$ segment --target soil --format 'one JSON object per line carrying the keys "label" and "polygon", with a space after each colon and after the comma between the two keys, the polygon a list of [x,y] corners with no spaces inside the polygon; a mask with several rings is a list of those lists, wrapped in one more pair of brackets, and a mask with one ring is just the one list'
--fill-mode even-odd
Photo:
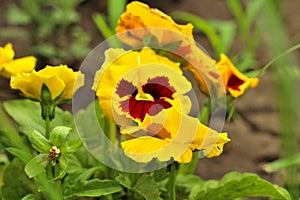
{"label": "soil", "polygon": [[[247,172],[253,172],[264,178],[280,185],[283,185],[283,175],[281,172],[275,173],[267,173],[263,171],[262,165],[280,157],[280,145],[277,113],[276,100],[272,83],[273,83],[272,73],[270,70],[260,81],[259,86],[254,89],[250,89],[241,99],[233,122],[226,123],[223,131],[227,131],[232,141],[226,145],[224,152],[220,157],[211,159],[200,159],[196,174],[205,179],[219,179],[228,172],[232,171]],[[179,0],[175,1],[167,0],[162,1],[154,0],[145,1],[152,7],[158,8],[166,12],[184,10],[198,15],[205,19],[223,19],[225,20],[234,19],[228,8],[225,1],[221,0]],[[102,42],[103,38],[92,21],[91,14],[95,12],[105,12],[106,1],[100,0],[90,0],[83,3],[78,9],[81,15],[81,20],[80,24],[90,33],[93,39],[91,43],[91,48]],[[288,0],[284,2],[284,13],[287,30],[291,36],[295,35],[300,32],[300,26],[299,22],[300,16],[299,10],[300,6],[300,0]],[[11,99],[20,98],[17,92],[13,91],[9,88],[9,81],[0,77],[0,101]],[[11,41],[17,51],[17,57],[27,55],[29,51],[29,45],[26,39]],[[8,5],[15,1],[5,0],[1,0],[0,9],[2,16],[0,19],[0,24],[1,28],[6,28],[5,15]],[[264,63],[269,59],[266,53],[262,47],[259,50],[259,59]],[[206,38],[201,37],[200,42],[210,54],[212,50]],[[0,38],[0,45],[2,46],[9,40]]]}

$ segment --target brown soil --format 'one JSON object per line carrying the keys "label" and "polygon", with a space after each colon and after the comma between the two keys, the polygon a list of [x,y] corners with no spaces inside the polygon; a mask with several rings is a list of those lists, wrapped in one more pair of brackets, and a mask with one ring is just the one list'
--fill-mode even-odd
{"label": "brown soil", "polygon": [[[248,172],[253,172],[275,183],[283,185],[283,175],[279,173],[266,174],[262,169],[263,164],[276,159],[280,157],[280,141],[278,137],[277,116],[277,111],[272,82],[272,73],[270,72],[261,79],[259,86],[255,89],[252,89],[243,96],[238,107],[234,122],[226,123],[224,130],[228,132],[232,142],[225,146],[225,151],[220,157],[211,159],[200,159],[198,167],[195,173],[205,179],[219,179],[226,173],[231,171]],[[152,7],[156,7],[166,12],[184,10],[198,15],[205,19],[232,19],[233,17],[226,5],[226,1],[216,0],[179,0],[175,1],[167,0],[162,1],[154,0],[152,1],[148,0],[144,2],[149,3]],[[85,1],[78,10],[81,14],[81,23],[85,29],[89,32],[93,38],[91,45],[93,47],[100,43],[103,39],[94,24],[91,18],[91,14],[95,12],[104,12],[106,3],[101,0]],[[300,6],[299,0],[289,0],[284,3],[285,20],[289,32],[292,36],[300,32],[299,20],[300,16],[299,10]],[[19,98],[18,93],[10,89],[8,80],[0,77],[0,101],[11,99]],[[17,56],[22,56],[28,54],[29,50],[29,45],[26,39],[11,41],[14,45],[17,52]],[[7,7],[12,1],[6,0],[2,0],[0,6],[0,11],[3,15],[0,19],[0,24],[1,28],[5,28],[5,14]],[[208,52],[212,52],[210,45],[205,38],[200,38],[200,42]],[[260,57],[264,62],[268,59],[263,51]],[[4,40],[0,38],[0,45],[2,46],[9,40]]]}

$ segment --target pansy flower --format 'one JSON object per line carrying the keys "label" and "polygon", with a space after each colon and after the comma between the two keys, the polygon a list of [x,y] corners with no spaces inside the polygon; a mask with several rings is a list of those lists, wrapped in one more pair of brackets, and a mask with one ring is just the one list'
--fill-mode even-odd
{"label": "pansy flower", "polygon": [[220,59],[220,61],[216,64],[219,71],[222,76],[223,82],[226,89],[232,97],[236,98],[243,94],[249,87],[253,88],[257,86],[259,82],[259,78],[249,78],[240,72],[233,64],[230,60],[225,54],[221,54]]}
{"label": "pansy flower", "polygon": [[229,141],[225,132],[220,134],[200,123],[197,118],[194,118],[188,115],[191,109],[191,99],[185,94],[192,89],[191,84],[182,74],[179,63],[172,62],[165,57],[158,55],[152,50],[148,48],[144,48],[140,51],[126,51],[122,49],[109,49],[106,53],[106,60],[101,69],[96,75],[93,88],[96,92],[99,99],[100,105],[106,115],[120,126],[120,131],[127,140],[121,143],[121,145],[126,155],[138,162],[148,162],[155,158],[161,161],[168,161],[172,159],[182,163],[187,163],[191,161],[192,155],[192,151],[198,150],[202,150],[204,154],[209,157],[218,156],[222,151],[224,144]]}
{"label": "pansy flower", "polygon": [[[42,84],[46,85],[50,92],[52,100],[63,99],[71,99],[74,91],[80,87],[83,83],[83,75],[79,72],[75,72],[70,68],[65,65],[61,65],[59,66],[47,66],[43,69],[39,71],[34,70],[30,73],[26,73],[18,74],[12,77],[10,85],[11,85],[12,89],[18,89],[27,97],[41,102]],[[74,89],[74,85],[77,78],[78,81]]]}
{"label": "pansy flower", "polygon": [[64,65],[58,66],[47,66],[43,69],[39,71],[34,70],[30,73],[26,73],[18,74],[12,77],[10,84],[12,89],[17,89],[21,91],[23,95],[31,99],[36,100],[40,102],[42,111],[41,116],[42,114],[43,119],[49,118],[50,120],[54,118],[55,114],[55,106],[71,99],[75,91],[83,85],[84,81],[84,76],[79,72],[75,72],[71,69]]}
{"label": "pansy flower", "polygon": [[[248,88],[253,88],[257,86],[259,82],[259,78],[249,78],[240,72],[233,64],[230,60],[225,54],[220,54],[220,61],[216,63],[216,71],[209,71],[211,79],[212,80],[208,80],[204,79],[209,76],[204,76],[197,71],[194,67],[189,66],[188,68],[193,72],[198,83],[205,94],[209,94],[209,88],[214,87],[214,91],[220,94],[229,93],[232,97],[236,98],[244,94]],[[221,83],[216,80],[221,80]]]}
{"label": "pansy flower", "polygon": [[11,43],[7,43],[4,47],[0,47],[0,76],[2,76],[6,78],[10,78],[11,76],[15,76],[16,74],[26,72],[30,72],[35,68],[36,64],[36,58],[32,56],[23,57],[23,58],[14,59],[15,54]]}
{"label": "pansy flower", "polygon": [[158,43],[153,45],[150,41],[150,47],[157,48],[167,51],[163,54],[171,59],[181,62],[181,66],[185,66],[191,69],[192,72],[196,75],[198,79],[202,79],[200,83],[202,88],[206,89],[205,93],[209,93],[205,83],[209,83],[211,87],[218,87],[219,91],[218,97],[224,95],[224,90],[220,91],[220,85],[222,82],[217,68],[214,61],[198,46],[194,40],[192,32],[193,30],[193,25],[189,23],[185,25],[180,25],[174,22],[172,18],[159,10],[154,8],[149,8],[148,5],[135,1],[128,4],[126,8],[126,12],[121,15],[116,31],[120,40],[127,45],[134,47],[138,47],[143,45],[143,39],[148,35],[154,36]]}
{"label": "pansy flower", "polygon": [[182,43],[174,50],[181,54],[186,54],[191,51],[190,40],[193,40],[193,25],[189,23],[185,25],[180,25],[174,22],[171,17],[162,12],[158,9],[152,8],[145,4],[140,2],[135,1],[128,4],[124,13],[120,17],[116,31],[120,40],[126,44],[133,47],[138,47],[143,45],[143,38],[147,35],[153,35],[157,39],[160,46],[163,46],[171,43],[178,42]]}

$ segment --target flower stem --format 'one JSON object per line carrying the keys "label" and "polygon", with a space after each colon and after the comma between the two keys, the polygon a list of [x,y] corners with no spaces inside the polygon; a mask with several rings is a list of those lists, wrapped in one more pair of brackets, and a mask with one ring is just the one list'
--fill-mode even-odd
{"label": "flower stem", "polygon": [[116,136],[116,127],[115,123],[109,122],[109,134],[110,132],[109,138],[112,143],[115,144],[117,143]]}
{"label": "flower stem", "polygon": [[[48,114],[45,119],[45,136],[48,140],[50,136],[50,118]],[[48,164],[47,168],[46,166],[46,171],[48,179],[52,179],[54,177],[53,170],[53,166],[50,164]]]}
{"label": "flower stem", "polygon": [[50,118],[48,115],[45,119],[45,135],[48,140],[50,136]]}
{"label": "flower stem", "polygon": [[169,180],[169,192],[170,200],[176,200],[176,194],[175,185],[176,173],[175,175],[176,169],[176,163],[174,162],[170,164],[169,168],[170,172],[169,170],[170,175]]}

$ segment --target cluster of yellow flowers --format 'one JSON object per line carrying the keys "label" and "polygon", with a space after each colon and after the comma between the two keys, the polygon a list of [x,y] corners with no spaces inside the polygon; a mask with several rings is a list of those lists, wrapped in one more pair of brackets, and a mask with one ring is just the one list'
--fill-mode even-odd
{"label": "cluster of yellow flowers", "polygon": [[[138,2],[133,2],[127,5],[126,13],[121,16],[116,30],[119,38],[123,43],[137,49],[127,51],[120,48],[112,48],[107,50],[105,54],[105,61],[95,76],[93,88],[96,92],[101,107],[106,115],[120,127],[120,131],[126,140],[121,145],[126,155],[138,162],[148,162],[155,158],[161,161],[167,161],[174,160],[181,163],[189,163],[192,159],[192,151],[201,151],[204,156],[209,157],[219,156],[222,152],[224,144],[230,141],[226,133],[220,133],[199,122],[198,118],[191,116],[192,102],[188,94],[192,89],[192,85],[183,75],[183,69],[191,70],[203,91],[209,96],[212,90],[218,94],[228,94],[235,98],[243,94],[248,87],[255,87],[258,83],[258,78],[249,78],[242,74],[231,62],[227,56],[221,54],[219,62],[214,61],[199,48],[194,40],[192,32],[193,24],[178,25],[167,15],[156,9],[151,9],[145,4]],[[71,99],[73,94],[83,83],[83,74],[74,71],[65,65],[55,66],[47,66],[39,71],[34,71],[36,60],[33,56],[13,60],[14,52],[11,44],[6,44],[0,51],[0,75],[11,79],[11,88],[20,90],[26,97],[42,102],[46,95],[51,104],[55,105],[64,99]],[[146,47],[144,40],[148,35],[157,39],[155,48]],[[163,48],[177,44],[173,50],[162,55],[156,51],[159,47]],[[183,63],[175,60],[179,57],[187,61]],[[45,86],[47,95],[43,94]]]}
{"label": "cluster of yellow flowers", "polygon": [[43,69],[39,71],[35,71],[36,63],[36,58],[32,56],[23,57],[23,58],[14,59],[14,51],[11,43],[7,43],[4,47],[0,47],[0,75],[6,78],[10,78],[11,80],[10,84],[11,88],[20,90],[24,96],[41,102],[42,85],[48,86],[47,87],[50,92],[51,96],[51,100],[56,101],[63,99],[71,99],[73,94],[73,90],[75,91],[79,86],[73,89],[76,78],[81,78],[81,85],[83,80],[83,75],[79,72],[75,72],[69,68],[65,65],[53,66],[47,66]]}
{"label": "cluster of yellow flowers", "polygon": [[[168,16],[159,10],[150,8],[145,4],[136,1],[127,5],[126,10],[121,16],[116,30],[119,38],[124,44],[131,46],[134,50],[127,51],[120,48],[112,48],[106,51],[106,59],[100,70],[96,74],[93,88],[96,92],[101,107],[106,115],[113,121],[119,125],[121,134],[127,139],[121,145],[127,156],[138,162],[148,162],[155,158],[161,161],[174,160],[181,163],[187,163],[191,161],[193,151],[202,151],[203,156],[210,157],[218,156],[222,153],[224,144],[230,141],[226,133],[220,133],[200,123],[198,119],[189,115],[192,105],[190,97],[186,94],[192,90],[191,84],[183,75],[182,69],[186,68],[191,70],[203,91],[209,95],[212,88],[219,94],[228,94],[235,98],[243,94],[248,87],[255,87],[258,83],[258,78],[249,78],[242,74],[231,62],[227,56],[221,54],[221,59],[218,63],[212,59],[199,48],[194,40],[192,32],[193,24],[178,25]],[[161,55],[155,50],[161,47],[162,49],[178,42],[178,46],[171,52]],[[148,47],[144,43],[147,36],[155,37],[156,41],[154,48]],[[183,58],[189,62],[182,64],[173,58]]]}

